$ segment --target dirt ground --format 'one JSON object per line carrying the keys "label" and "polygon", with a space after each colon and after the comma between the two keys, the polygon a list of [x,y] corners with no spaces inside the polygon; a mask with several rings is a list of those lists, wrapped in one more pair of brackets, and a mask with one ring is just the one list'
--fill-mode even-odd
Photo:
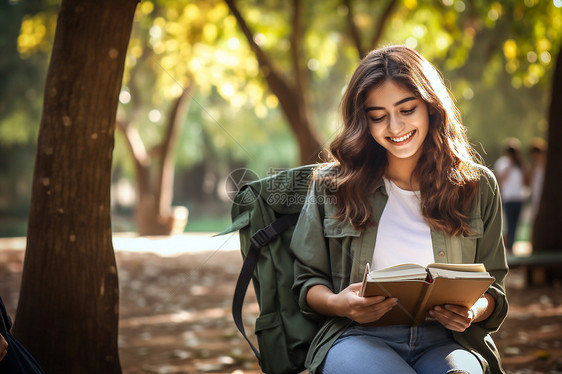
{"label": "dirt ground", "polygon": [[[153,373],[261,373],[251,351],[235,327],[231,317],[231,299],[241,263],[239,251],[221,250],[187,253],[164,257],[151,253],[118,251],[116,255],[118,264],[121,294],[120,303],[120,356],[123,372],[128,374]],[[526,288],[523,269],[515,269],[509,273],[507,284],[511,311],[506,321],[494,338],[501,353],[506,371],[511,374],[544,373],[562,373],[562,286]],[[20,250],[0,249],[0,293],[13,317],[18,299],[24,251]],[[250,331],[259,310],[252,291],[246,297],[245,324]]]}

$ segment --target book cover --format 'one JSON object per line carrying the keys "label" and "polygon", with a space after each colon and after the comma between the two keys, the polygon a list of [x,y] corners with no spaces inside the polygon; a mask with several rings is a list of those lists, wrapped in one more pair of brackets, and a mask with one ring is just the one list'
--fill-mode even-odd
{"label": "book cover", "polygon": [[368,326],[380,326],[404,324],[409,325],[416,325],[428,319],[428,311],[437,305],[450,304],[471,307],[485,292],[495,279],[487,273],[483,264],[430,264],[427,268],[413,264],[404,264],[374,271],[370,271],[369,265],[367,264],[360,296],[378,296],[393,297],[398,299],[398,304],[390,311],[378,320],[368,324]]}

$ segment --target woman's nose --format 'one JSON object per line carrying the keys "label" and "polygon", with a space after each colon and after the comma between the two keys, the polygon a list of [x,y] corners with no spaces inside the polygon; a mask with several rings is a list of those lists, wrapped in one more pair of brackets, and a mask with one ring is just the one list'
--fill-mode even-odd
{"label": "woman's nose", "polygon": [[391,116],[390,118],[389,125],[389,131],[394,134],[398,135],[402,132],[404,128],[404,124],[403,123],[400,119],[395,116]]}

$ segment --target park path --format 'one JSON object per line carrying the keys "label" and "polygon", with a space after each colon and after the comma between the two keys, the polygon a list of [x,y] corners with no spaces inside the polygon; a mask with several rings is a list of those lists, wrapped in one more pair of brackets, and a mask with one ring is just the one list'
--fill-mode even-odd
{"label": "park path", "polygon": [[[117,234],[114,240],[120,283],[120,330],[119,341],[121,362],[124,374],[159,373],[221,373],[252,374],[260,372],[252,353],[237,331],[231,317],[231,299],[242,260],[240,255],[238,237],[234,235],[213,238],[210,234],[188,234],[175,237],[139,238],[131,234]],[[507,283],[510,313],[502,328],[494,337],[508,374],[547,373],[551,374],[562,373],[562,288],[559,284],[551,287],[526,288],[523,269],[516,269],[508,275]],[[25,244],[25,238],[0,238],[0,292],[13,316],[17,304]],[[244,313],[246,326],[250,333],[259,309],[251,289],[247,296]]]}

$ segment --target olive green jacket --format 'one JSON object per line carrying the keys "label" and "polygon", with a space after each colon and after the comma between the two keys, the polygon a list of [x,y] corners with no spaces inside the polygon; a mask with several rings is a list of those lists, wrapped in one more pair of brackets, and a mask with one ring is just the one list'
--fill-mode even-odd
{"label": "olive green jacket", "polygon": [[[334,195],[326,195],[325,186],[314,180],[294,232],[291,247],[296,257],[294,291],[303,312],[307,317],[323,321],[322,326],[311,344],[306,363],[309,373],[314,374],[334,342],[353,322],[347,318],[337,317],[327,318],[318,314],[307,305],[306,296],[309,289],[316,285],[325,285],[337,294],[352,283],[361,282],[366,264],[372,260],[377,232],[377,225],[363,231],[356,231],[349,222],[343,223],[332,218],[335,212]],[[472,324],[464,333],[453,332],[455,340],[474,353],[480,360],[487,373],[503,373],[498,352],[490,334],[498,330],[507,314],[508,308],[504,285],[508,269],[502,235],[502,206],[496,178],[485,168],[480,183],[480,194],[475,198],[469,217],[473,235],[453,237],[439,231],[431,230],[431,235],[435,262],[448,263],[483,263],[495,280],[487,291],[496,300],[496,307],[491,316],[482,322]],[[379,221],[388,198],[382,179],[371,197],[372,210],[375,222]]]}

